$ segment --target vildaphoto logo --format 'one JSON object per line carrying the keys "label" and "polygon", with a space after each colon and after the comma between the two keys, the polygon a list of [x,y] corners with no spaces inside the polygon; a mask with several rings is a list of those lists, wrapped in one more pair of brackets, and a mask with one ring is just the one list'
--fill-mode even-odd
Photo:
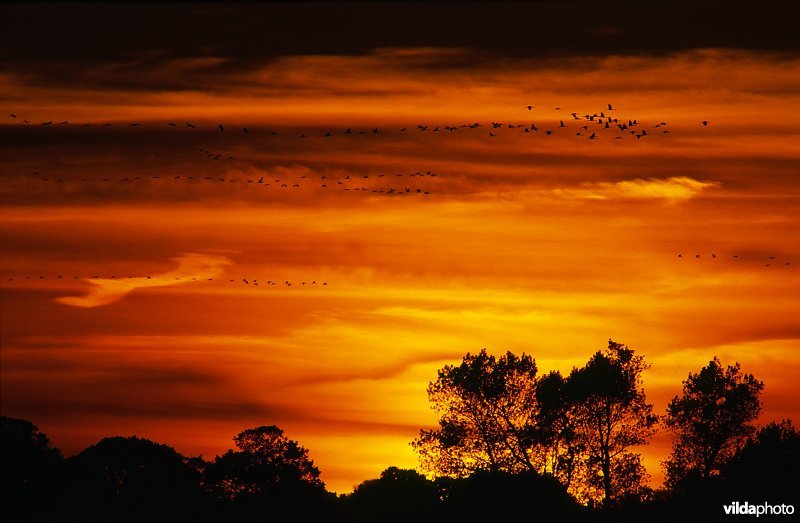
{"label": "vildaphoto logo", "polygon": [[748,501],[743,503],[735,501],[727,505],[722,505],[726,515],[754,515],[758,517],[762,515],[792,515],[795,511],[793,505],[781,504],[771,505],[765,501],[763,504],[750,504]]}

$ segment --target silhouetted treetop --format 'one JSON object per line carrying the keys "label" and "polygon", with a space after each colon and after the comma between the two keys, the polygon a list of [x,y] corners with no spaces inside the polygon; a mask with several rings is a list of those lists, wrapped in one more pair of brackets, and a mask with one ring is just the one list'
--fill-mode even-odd
{"label": "silhouetted treetop", "polygon": [[566,379],[558,372],[550,372],[539,379],[535,360],[530,356],[510,353],[497,358],[483,350],[477,354],[466,354],[460,365],[447,365],[438,371],[437,380],[428,386],[429,401],[439,416],[437,429],[420,431],[420,436],[412,444],[419,454],[423,469],[437,476],[464,477],[483,471],[512,473],[533,472],[552,475],[583,501],[602,501],[607,507],[615,498],[645,494],[646,475],[640,455],[632,452],[630,447],[645,444],[655,431],[657,420],[651,404],[647,403],[641,375],[648,366],[642,357],[624,345],[609,340],[607,348],[592,355],[585,366],[574,368]]}
{"label": "silhouetted treetop", "polygon": [[571,404],[569,415],[574,421],[577,438],[585,450],[582,488],[576,494],[585,501],[602,500],[603,506],[609,507],[616,498],[646,495],[646,473],[639,454],[629,451],[631,447],[645,444],[654,433],[658,417],[653,414],[653,405],[647,402],[641,374],[649,367],[642,356],[622,344],[609,340],[607,348],[594,354],[584,367],[573,369],[567,380],[567,394]]}
{"label": "silhouetted treetop", "polygon": [[761,410],[760,394],[765,385],[751,374],[743,373],[738,362],[725,368],[715,356],[699,373],[691,373],[683,383],[682,394],[673,398],[667,408],[666,426],[675,436],[672,452],[665,464],[667,485],[673,486],[694,471],[704,478],[716,475],[745,441],[756,430],[751,422],[757,418]]}
{"label": "silhouetted treetop", "polygon": [[465,476],[477,470],[503,470],[511,472],[537,469],[531,450],[535,428],[534,413],[536,409],[535,389],[537,368],[534,359],[528,355],[517,356],[509,352],[497,358],[483,349],[479,354],[465,354],[461,365],[448,365],[438,371],[438,378],[428,386],[428,394],[432,407],[440,416],[438,430],[421,430],[419,438],[412,443],[421,456],[423,468],[438,475]]}
{"label": "silhouetted treetop", "polygon": [[320,479],[320,471],[308,457],[308,450],[285,436],[283,430],[273,425],[248,429],[241,432],[233,438],[239,451],[229,450],[206,466],[204,473],[205,486],[221,499],[234,500],[246,497],[265,497],[273,496],[280,491],[295,491],[309,489],[324,491],[324,484]]}
{"label": "silhouetted treetop", "polygon": [[2,484],[0,488],[2,495],[2,514],[13,515],[19,510],[24,512],[30,518],[41,510],[51,508],[42,504],[42,500],[46,500],[53,496],[56,489],[63,461],[60,451],[51,445],[49,438],[31,422],[26,420],[0,416],[0,443],[1,451],[0,472],[2,476]]}
{"label": "silhouetted treetop", "polygon": [[380,519],[401,520],[406,521],[432,518],[439,514],[439,493],[435,483],[414,470],[389,467],[380,473],[380,478],[367,480],[357,486],[351,494],[342,497],[346,510],[346,515],[358,519],[376,520]]}
{"label": "silhouetted treetop", "polygon": [[196,500],[200,493],[200,473],[187,463],[187,459],[170,446],[134,436],[128,437],[116,436],[103,439],[67,460],[73,483],[71,498],[87,507],[93,507],[99,512],[104,509],[126,511],[130,516],[143,517],[142,512],[167,511],[172,515],[188,502]]}

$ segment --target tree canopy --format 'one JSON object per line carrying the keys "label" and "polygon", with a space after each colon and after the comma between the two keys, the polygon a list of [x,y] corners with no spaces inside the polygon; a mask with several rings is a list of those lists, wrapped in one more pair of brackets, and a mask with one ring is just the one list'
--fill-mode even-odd
{"label": "tree canopy", "polygon": [[585,453],[584,460],[585,466],[583,482],[578,493],[583,500],[602,500],[603,506],[608,506],[618,497],[645,494],[646,474],[640,454],[630,451],[631,447],[645,444],[654,433],[658,418],[653,412],[653,405],[647,402],[641,375],[648,367],[642,356],[622,344],[609,340],[608,347],[603,351],[597,351],[585,366],[573,370],[567,379],[569,399],[571,406],[569,414],[575,425],[575,431]]}
{"label": "tree canopy", "polygon": [[200,474],[185,458],[172,447],[134,436],[127,437],[118,436],[105,438],[67,460],[70,483],[68,499],[71,504],[88,508],[86,514],[93,513],[99,515],[110,512],[124,513],[133,518],[140,518],[151,512],[176,517],[197,501],[200,495]]}
{"label": "tree canopy", "polygon": [[607,506],[615,497],[643,494],[646,476],[640,455],[629,450],[635,446],[645,444],[654,431],[657,420],[652,407],[646,400],[641,375],[647,367],[644,358],[622,344],[610,341],[607,348],[594,354],[585,366],[573,369],[567,378],[555,371],[538,378],[535,360],[526,354],[517,356],[510,352],[497,358],[484,350],[475,355],[467,353],[460,365],[448,365],[439,370],[437,380],[429,384],[428,394],[432,407],[439,416],[439,428],[422,431],[412,444],[420,456],[422,468],[435,476],[464,477],[477,472],[535,473],[552,475],[581,500],[602,502]]}
{"label": "tree canopy", "polygon": [[233,437],[238,450],[229,450],[206,465],[204,472],[204,483],[206,488],[222,501],[235,502],[250,508],[272,503],[277,507],[289,503],[293,498],[306,496],[310,498],[325,493],[324,484],[320,478],[320,471],[309,457],[307,449],[285,436],[283,430],[274,425],[246,429]]}
{"label": "tree canopy", "polygon": [[683,383],[682,394],[674,397],[668,405],[665,424],[675,437],[669,459],[664,463],[667,484],[672,486],[691,475],[708,478],[719,474],[722,468],[756,429],[751,422],[755,420],[761,411],[761,403],[759,397],[765,385],[751,374],[743,373],[739,363],[725,368],[715,356],[710,362],[697,373],[690,373]]}
{"label": "tree canopy", "polygon": [[422,430],[412,445],[420,454],[423,468],[435,474],[454,477],[463,477],[481,470],[513,472],[537,470],[532,447],[535,428],[536,396],[535,392],[537,367],[533,358],[524,354],[517,356],[510,352],[497,358],[483,349],[479,354],[465,354],[461,365],[448,365],[439,370],[437,380],[429,385],[428,394],[432,407],[440,417],[438,429]]}

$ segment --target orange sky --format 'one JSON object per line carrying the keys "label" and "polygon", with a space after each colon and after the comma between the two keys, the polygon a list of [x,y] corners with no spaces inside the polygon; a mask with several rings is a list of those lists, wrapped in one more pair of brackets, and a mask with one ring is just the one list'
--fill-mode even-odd
{"label": "orange sky", "polygon": [[[541,372],[581,365],[611,337],[641,352],[651,364],[644,385],[660,414],[685,377],[718,355],[724,364],[736,361],[766,383],[762,421],[798,416],[800,253],[799,135],[800,83],[797,59],[757,52],[699,50],[660,56],[497,60],[450,68],[436,66],[469,55],[464,49],[378,49],[364,56],[293,56],[220,79],[202,72],[223,58],[174,59],[147,71],[98,65],[90,74],[146,82],[170,78],[163,88],[82,87],[35,84],[22,74],[0,73],[0,175],[2,414],[31,419],[69,455],[105,436],[134,434],[172,445],[180,452],[212,457],[230,447],[234,433],[254,425],[276,424],[309,449],[329,489],[344,493],[391,465],[414,467],[418,462],[408,443],[435,420],[424,393],[437,369],[479,349],[533,354]],[[649,135],[640,139],[570,117],[604,111],[610,102],[620,119],[636,119]],[[643,452],[655,485],[662,477],[658,462],[668,453],[669,441],[661,434]],[[508,124],[536,124],[542,131],[526,133]]]}

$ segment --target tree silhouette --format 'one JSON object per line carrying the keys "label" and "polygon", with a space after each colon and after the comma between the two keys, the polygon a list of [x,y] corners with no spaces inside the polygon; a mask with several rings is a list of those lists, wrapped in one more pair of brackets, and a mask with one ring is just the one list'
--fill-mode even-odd
{"label": "tree silhouette", "polygon": [[351,494],[342,497],[342,502],[345,506],[346,515],[352,518],[374,520],[401,520],[405,521],[433,517],[440,512],[438,490],[436,484],[414,470],[389,467],[383,471],[378,479],[367,480],[358,485]]}
{"label": "tree silhouette", "polygon": [[0,510],[4,520],[33,517],[53,503],[63,463],[63,459],[59,450],[51,445],[49,438],[32,423],[26,420],[0,416],[0,442],[2,457],[0,468],[2,472],[2,506]]}
{"label": "tree silhouette", "polygon": [[171,447],[141,437],[107,437],[67,460],[70,482],[66,499],[69,505],[68,510],[77,517],[95,517],[114,519],[157,519],[183,517],[191,517],[191,508],[196,507],[201,494],[200,485],[200,475],[197,470],[188,464],[186,459]]}
{"label": "tree silhouette", "polygon": [[423,469],[438,475],[462,477],[481,470],[515,472],[537,470],[538,466],[531,448],[534,442],[536,402],[535,388],[537,367],[533,358],[524,354],[519,357],[509,352],[498,359],[483,350],[476,355],[466,354],[459,366],[448,365],[438,371],[438,380],[429,384],[428,397],[439,417],[439,429],[420,431],[420,437],[411,444],[419,452]]}
{"label": "tree silhouette", "polygon": [[283,430],[274,425],[246,429],[233,437],[238,450],[229,450],[209,463],[204,469],[204,485],[215,497],[231,507],[238,508],[242,516],[254,515],[268,507],[274,515],[281,515],[289,511],[296,513],[318,508],[318,504],[326,497],[325,485],[320,479],[320,472],[308,455],[308,450],[285,436]]}
{"label": "tree silhouette", "polygon": [[643,358],[624,345],[609,340],[608,347],[603,351],[596,352],[584,367],[573,369],[567,380],[570,408],[569,415],[575,424],[576,437],[585,447],[584,478],[579,496],[586,501],[601,499],[604,507],[608,508],[616,498],[627,497],[645,492],[646,473],[639,454],[629,450],[633,446],[645,444],[654,433],[658,418],[653,413],[653,406],[646,401],[641,375],[648,367]]}
{"label": "tree silhouette", "polygon": [[539,407],[536,417],[536,440],[545,464],[544,471],[552,473],[568,490],[572,487],[585,447],[578,437],[576,422],[570,411],[572,405],[567,380],[557,371],[552,371],[539,379],[536,389],[536,396]]}
{"label": "tree silhouette", "polygon": [[719,474],[721,469],[732,457],[737,450],[756,429],[749,423],[758,417],[761,409],[759,397],[764,385],[752,375],[742,373],[739,363],[725,369],[715,356],[699,373],[689,375],[683,383],[682,395],[673,397],[667,408],[666,425],[675,436],[671,453],[664,465],[667,485],[673,487],[682,480],[693,474],[705,479]]}

